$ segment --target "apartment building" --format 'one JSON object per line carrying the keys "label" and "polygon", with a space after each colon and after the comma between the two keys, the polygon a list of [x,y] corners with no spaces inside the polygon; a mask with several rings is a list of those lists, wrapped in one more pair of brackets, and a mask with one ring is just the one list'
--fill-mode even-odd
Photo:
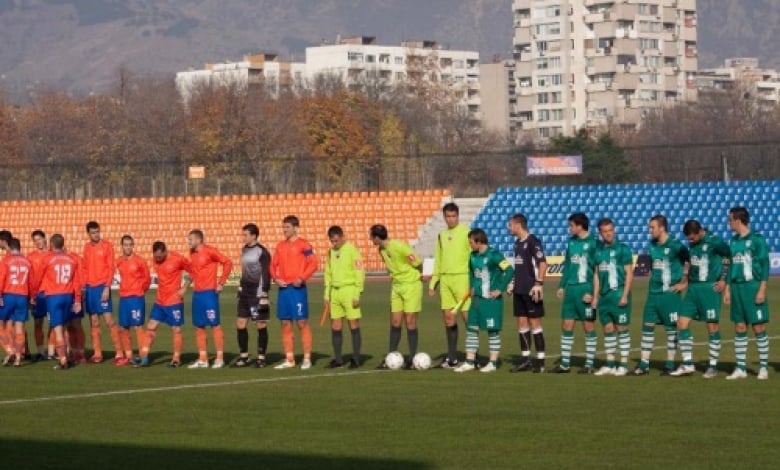
{"label": "apartment building", "polygon": [[293,90],[295,86],[301,86],[305,78],[305,64],[292,62],[282,62],[276,53],[259,53],[244,56],[242,61],[232,62],[228,61],[220,63],[206,63],[203,69],[183,71],[176,74],[176,84],[180,94],[184,100],[188,101],[193,89],[198,86],[207,85],[236,86],[243,89],[254,86],[263,86],[271,95],[275,96],[284,91]]}
{"label": "apartment building", "polygon": [[460,105],[472,120],[481,120],[480,73],[479,52],[450,50],[433,41],[406,41],[397,46],[391,45],[380,45],[375,37],[366,36],[338,37],[335,43],[306,48],[306,74],[310,81],[320,74],[339,76],[351,89],[360,89],[367,86],[386,88],[400,83],[411,84],[418,82],[434,82],[442,85],[457,98]]}
{"label": "apartment building", "polygon": [[512,117],[514,116],[517,98],[516,94],[517,84],[515,78],[515,62],[511,60],[504,60],[491,63],[484,63],[480,65],[480,89],[483,113],[482,125],[485,129],[507,137],[510,142],[516,142],[518,138],[518,123]]}
{"label": "apartment building", "polygon": [[764,69],[759,67],[759,60],[755,58],[730,58],[725,60],[722,67],[698,70],[696,79],[697,87],[700,93],[732,90],[741,88],[760,105],[774,107],[780,105],[780,73],[774,69]]}
{"label": "apartment building", "polygon": [[597,130],[617,125],[635,129],[648,110],[696,98],[697,42],[696,0],[513,0],[515,77],[517,81],[517,103],[513,117],[525,136],[543,140],[560,135],[570,135],[582,128]]}

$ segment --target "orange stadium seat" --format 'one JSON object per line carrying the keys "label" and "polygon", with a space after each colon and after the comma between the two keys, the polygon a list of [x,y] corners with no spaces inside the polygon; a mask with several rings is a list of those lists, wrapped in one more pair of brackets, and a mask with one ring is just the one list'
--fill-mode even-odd
{"label": "orange stadium seat", "polygon": [[34,229],[43,229],[47,234],[62,233],[71,249],[80,251],[87,238],[83,228],[88,220],[96,220],[101,223],[104,236],[117,245],[122,234],[135,236],[138,251],[142,256],[151,257],[151,243],[163,239],[174,251],[187,252],[186,235],[193,227],[204,230],[208,242],[217,246],[239,266],[240,230],[245,223],[254,222],[261,228],[261,241],[272,249],[282,236],[281,219],[288,214],[297,214],[301,220],[301,232],[313,245],[321,259],[329,248],[326,232],[331,225],[340,225],[346,230],[347,236],[363,253],[368,271],[381,271],[385,269],[377,251],[368,238],[368,227],[375,223],[385,224],[393,237],[409,241],[419,237],[419,227],[439,209],[443,198],[450,194],[448,190],[430,190],[242,195],[103,199],[97,200],[72,200],[0,201],[0,226],[20,234],[25,252],[33,249],[29,234]]}

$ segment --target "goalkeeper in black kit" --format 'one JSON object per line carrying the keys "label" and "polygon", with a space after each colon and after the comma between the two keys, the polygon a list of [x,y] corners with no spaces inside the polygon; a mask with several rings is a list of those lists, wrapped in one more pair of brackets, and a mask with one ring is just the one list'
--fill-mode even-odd
{"label": "goalkeeper in black kit", "polygon": [[254,367],[259,368],[266,367],[266,353],[269,339],[267,327],[270,315],[269,294],[271,279],[269,268],[271,260],[270,252],[262,245],[258,243],[259,229],[256,224],[251,223],[242,227],[244,244],[241,255],[242,271],[238,293],[237,319],[236,323],[238,343],[240,354],[233,367],[248,367],[251,363],[248,352],[249,334],[246,327],[251,319],[256,325],[258,334],[257,343],[257,358],[254,362]]}

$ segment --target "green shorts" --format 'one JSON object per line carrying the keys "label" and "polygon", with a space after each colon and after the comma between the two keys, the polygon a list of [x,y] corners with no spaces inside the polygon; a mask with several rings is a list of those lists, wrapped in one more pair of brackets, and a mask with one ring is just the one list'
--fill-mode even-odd
{"label": "green shorts", "polygon": [[345,318],[349,320],[361,319],[361,312],[360,308],[353,308],[353,301],[360,298],[360,292],[358,292],[355,286],[344,286],[337,288],[331,288],[330,297],[330,315],[331,319],[338,319]]}
{"label": "green shorts", "polygon": [[422,282],[417,281],[408,283],[392,283],[391,292],[391,313],[419,313],[422,309]]}
{"label": "green shorts", "polygon": [[750,325],[761,324],[768,322],[770,317],[769,313],[768,302],[765,298],[764,303],[760,304],[755,304],[755,297],[759,288],[759,282],[754,281],[752,282],[740,283],[731,285],[731,321],[735,323],[742,323]]}
{"label": "green shorts", "polygon": [[471,327],[476,326],[481,330],[486,331],[501,331],[503,322],[503,298],[492,299],[475,296],[472,300],[468,315],[467,325]]}
{"label": "green shorts", "polygon": [[631,318],[631,294],[629,293],[627,306],[620,306],[619,303],[623,293],[623,289],[616,289],[600,296],[598,303],[597,310],[599,319],[602,325],[606,325],[612,323],[618,326],[629,326]]}
{"label": "green shorts", "polygon": [[593,294],[593,286],[590,284],[580,284],[565,287],[565,291],[562,306],[562,313],[561,315],[563,320],[590,321],[595,321],[595,313],[591,307],[591,304],[583,302],[583,297],[587,294]]}
{"label": "green shorts", "polygon": [[713,290],[713,284],[706,282],[689,283],[679,316],[682,316],[697,321],[703,321],[709,323],[717,323],[720,321],[721,305],[721,294]]}
{"label": "green shorts", "polygon": [[680,293],[674,292],[663,292],[661,293],[650,293],[647,298],[644,308],[643,315],[643,323],[648,324],[660,324],[675,327],[682,307],[682,297]]}
{"label": "green shorts", "polygon": [[[439,283],[439,287],[441,303],[441,309],[444,311],[451,311],[456,305],[466,294],[469,290],[469,273],[463,274],[446,274],[441,276]],[[467,312],[470,306],[470,298],[464,304],[461,311]]]}

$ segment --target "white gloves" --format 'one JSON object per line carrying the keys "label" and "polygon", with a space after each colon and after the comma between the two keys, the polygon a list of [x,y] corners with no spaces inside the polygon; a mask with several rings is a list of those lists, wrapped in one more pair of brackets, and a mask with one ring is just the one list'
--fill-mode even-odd
{"label": "white gloves", "polygon": [[530,296],[533,301],[538,303],[542,301],[543,297],[543,288],[541,285],[535,284],[531,289],[529,293]]}

